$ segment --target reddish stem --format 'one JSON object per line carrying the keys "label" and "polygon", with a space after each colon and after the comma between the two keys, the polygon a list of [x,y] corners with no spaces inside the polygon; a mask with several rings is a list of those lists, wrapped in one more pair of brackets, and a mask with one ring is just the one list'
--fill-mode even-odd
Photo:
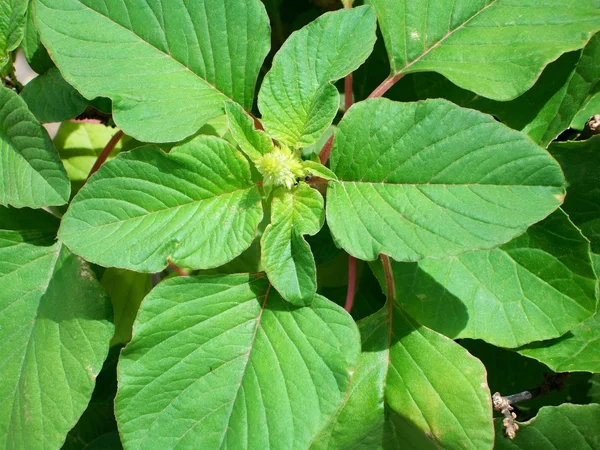
{"label": "reddish stem", "polygon": [[248,114],[250,115],[254,122],[254,127],[258,130],[264,131],[264,128],[262,124],[259,119],[249,112]]}
{"label": "reddish stem", "polygon": [[124,134],[120,129],[114,134],[100,154],[94,164],[88,175],[86,181],[97,171],[106,160]]}
{"label": "reddish stem", "polygon": [[168,261],[168,265],[176,272],[180,275],[183,276],[188,276],[190,275],[181,268],[170,261]]}
{"label": "reddish stem", "polygon": [[380,258],[382,262],[384,271],[386,287],[387,295],[387,299],[392,305],[396,298],[396,294],[395,285],[392,268],[390,260],[388,256],[384,254],[380,254]]}
{"label": "reddish stem", "polygon": [[353,102],[353,74],[351,73],[345,77],[345,111],[347,112],[350,107],[352,106]]}
{"label": "reddish stem", "polygon": [[356,259],[350,255],[348,257],[348,284],[346,300],[345,305],[345,310],[350,314],[354,301],[355,294],[356,288]]}
{"label": "reddish stem", "polygon": [[397,82],[403,77],[403,74],[395,74],[397,75],[390,76],[383,81],[367,98],[378,98],[382,96]]}
{"label": "reddish stem", "polygon": [[333,140],[335,135],[331,135],[330,137],[322,148],[319,154],[319,157],[321,164],[325,164],[329,158],[332,148]]}

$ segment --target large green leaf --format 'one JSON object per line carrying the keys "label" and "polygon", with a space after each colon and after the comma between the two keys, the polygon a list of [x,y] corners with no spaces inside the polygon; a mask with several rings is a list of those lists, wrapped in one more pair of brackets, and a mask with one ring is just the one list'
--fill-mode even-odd
{"label": "large green leaf", "polygon": [[221,114],[224,99],[231,98],[248,109],[252,107],[256,78],[270,44],[270,32],[267,15],[260,0],[199,0],[192,2],[181,0],[162,0],[141,3],[135,0],[100,2],[92,0],[36,0],[36,21],[42,41],[51,52],[65,79],[88,99],[103,96],[113,99],[114,121],[128,134],[146,142],[175,142],[193,134],[208,120]]}
{"label": "large green leaf", "polygon": [[211,136],[201,136],[176,147],[168,154],[154,147],[141,147],[123,154],[105,164],[76,195],[62,221],[59,236],[72,251],[97,264],[125,268],[141,272],[157,272],[166,267],[168,258],[182,267],[197,268],[212,268],[228,262],[248,247],[253,240],[262,217],[262,208],[259,191],[252,181],[248,162],[243,155],[222,139]]}
{"label": "large green leaf", "polygon": [[373,260],[382,252],[397,260],[418,260],[427,257],[444,257],[472,250],[493,248],[524,232],[528,226],[544,218],[561,204],[564,196],[564,179],[559,166],[549,155],[526,136],[499,123],[491,117],[472,110],[463,109],[441,99],[414,103],[398,103],[383,99],[373,99],[354,105],[342,120],[336,134],[330,160],[332,169],[341,181],[328,184],[327,221],[338,243],[350,254],[360,259]]}
{"label": "large green leaf", "polygon": [[44,206],[61,205],[68,201],[70,193],[70,185],[57,153],[47,132],[36,120],[21,97],[7,88],[0,87],[0,152],[3,156],[0,160],[0,204],[21,207],[39,208]]}
{"label": "large green leaf", "polygon": [[21,49],[25,57],[27,62],[33,70],[39,74],[42,74],[54,66],[54,62],[51,59],[46,49],[40,41],[39,34],[34,22],[35,8],[33,7],[28,7],[27,16],[23,39],[21,45]]}
{"label": "large green leaf", "polygon": [[325,14],[288,38],[275,57],[272,68],[266,76],[260,90],[258,101],[264,127],[271,136],[284,144],[295,147],[304,147],[314,143],[331,124],[338,110],[340,100],[338,92],[332,83],[350,73],[363,63],[371,52],[376,38],[375,32],[376,23],[374,10],[367,6]]}
{"label": "large green leaf", "polygon": [[267,226],[261,240],[262,254],[261,261],[270,281],[284,299],[298,306],[309,305],[312,301],[317,289],[317,282],[315,262],[309,245],[304,238],[306,234],[315,235],[323,225],[325,216],[323,196],[318,192],[303,182],[291,190],[280,188],[275,191],[271,205],[271,224]]}
{"label": "large green leaf", "polygon": [[440,73],[457,85],[489,98],[505,101],[515,98],[529,89],[535,82],[546,65],[559,57],[562,53],[578,49],[585,45],[593,33],[600,30],[600,6],[597,0],[457,0],[452,2],[421,0],[370,0],[377,10],[378,18],[387,49],[393,74],[398,75],[413,72],[434,71]]}
{"label": "large green leaf", "polygon": [[577,372],[582,371],[600,373],[600,313],[575,327],[563,336],[556,339],[527,345],[518,350],[521,354],[538,360],[550,367],[553,371],[562,372]]}
{"label": "large green leaf", "polygon": [[[10,221],[1,220],[0,243],[0,353],[3,357],[0,373],[0,403],[0,447],[15,449],[56,449],[62,444],[68,431],[74,426],[89,401],[98,374],[102,366],[114,328],[110,321],[112,314],[108,298],[86,263],[55,241],[57,223],[43,211],[8,210],[13,217]],[[0,219],[8,211],[3,210]]]}
{"label": "large green leaf", "polygon": [[600,76],[600,33],[593,37],[582,51],[567,53],[554,62],[547,66],[534,86],[524,94],[509,102],[495,101],[483,98],[472,92],[459,88],[440,75],[434,73],[420,74],[414,78],[415,87],[419,95],[425,98],[445,98],[462,106],[477,109],[495,116],[512,128],[521,130],[531,136],[533,140],[545,147],[562,132],[570,126],[572,120],[586,101],[589,95],[597,89]]}
{"label": "large green leaf", "polygon": [[564,209],[576,225],[580,227],[584,235],[591,241],[592,249],[595,253],[600,253],[600,136],[595,136],[589,140],[573,142],[558,142],[550,146],[549,151],[558,160],[562,167],[568,182],[568,194],[565,200]]}
{"label": "large green leaf", "polygon": [[0,4],[0,70],[10,61],[10,53],[18,47],[23,37],[27,10],[28,0],[3,0]]}
{"label": "large green leaf", "polygon": [[519,429],[514,440],[504,438],[502,434],[502,419],[496,419],[496,441],[495,448],[499,450],[505,450],[558,449],[597,450],[600,446],[600,404],[582,405],[564,404],[556,407],[545,407],[540,410],[537,416],[527,422],[519,423]]}
{"label": "large green leaf", "polygon": [[84,111],[89,102],[84,98],[70,85],[65,81],[57,68],[51,68],[46,72],[30,81],[24,88],[21,94],[28,106],[30,110],[40,122],[44,123],[53,122],[61,122],[76,117]]}
{"label": "large green leaf", "polygon": [[[564,212],[559,210],[542,222],[528,229],[526,233],[497,249],[471,252],[452,258],[440,260],[426,259],[417,263],[394,263],[394,271],[398,300],[417,321],[452,338],[477,338],[502,347],[516,347],[535,341],[559,337],[596,312],[596,278],[590,257],[590,243],[572,223]],[[376,269],[383,283],[383,272],[379,264]]]}
{"label": "large green leaf", "polygon": [[281,299],[269,285],[265,276],[243,275],[177,278],[161,282],[144,301],[134,327],[134,338],[122,353],[119,365],[119,390],[116,402],[116,414],[125,447],[130,449],[217,448],[304,449],[341,402],[356,364],[360,348],[359,334],[355,324],[344,310],[318,295],[309,307],[295,308]]}

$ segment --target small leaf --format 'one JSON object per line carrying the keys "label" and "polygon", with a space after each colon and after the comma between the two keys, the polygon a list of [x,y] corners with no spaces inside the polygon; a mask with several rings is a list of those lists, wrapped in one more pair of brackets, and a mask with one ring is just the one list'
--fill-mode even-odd
{"label": "small leaf", "polygon": [[459,88],[441,76],[433,73],[421,74],[415,78],[416,88],[420,95],[429,98],[441,97],[465,107],[472,108],[494,115],[507,125],[528,134],[536,142],[545,147],[569,126],[572,120],[592,92],[599,87],[598,82],[600,75],[600,34],[596,34],[583,50],[562,55],[558,60],[548,65],[534,86],[524,94],[509,102],[494,101],[481,97],[474,93]]}
{"label": "small leaf", "polygon": [[110,321],[112,314],[108,298],[86,263],[55,241],[56,227],[33,229],[33,223],[50,225],[53,220],[44,211],[10,210],[12,216],[25,215],[12,223],[29,222],[30,226],[26,230],[19,226],[8,228],[6,222],[0,233],[0,347],[3,360],[0,370],[0,403],[0,447],[7,448],[40,449],[59,448],[87,405],[93,390],[95,379],[102,366],[114,328]]}
{"label": "small leaf", "polygon": [[33,6],[28,8],[26,21],[23,39],[21,45],[21,49],[27,62],[32,69],[39,74],[43,74],[51,68],[55,66],[46,49],[40,41],[39,34],[34,22],[35,8]]}
{"label": "small leaf", "polygon": [[598,425],[600,421],[600,404],[580,405],[564,404],[556,407],[552,406],[542,407],[536,417],[527,422],[520,423],[515,439],[511,440],[503,437],[502,432],[502,418],[495,419],[496,431],[496,444],[494,448],[500,450],[514,450],[521,449],[525,450],[546,448],[559,449],[596,450],[600,445],[600,433]]}
{"label": "small leaf", "polygon": [[257,160],[263,155],[273,150],[273,144],[268,135],[262,131],[255,129],[253,121],[243,109],[237,104],[230,102],[225,102],[225,108],[230,130],[234,139],[238,144],[243,152],[253,161]]}
{"label": "small leaf", "polygon": [[284,188],[279,188],[274,192],[271,207],[271,224],[266,228],[261,240],[262,254],[261,261],[270,281],[284,299],[295,305],[301,306],[310,305],[316,292],[317,284],[315,262],[309,245],[304,238],[305,234],[314,235],[322,228],[324,220],[324,202],[321,194],[304,183],[301,183],[290,191]]}
{"label": "small leaf", "polygon": [[600,165],[600,136],[595,136],[588,140],[569,142],[556,142],[549,147],[550,153],[558,160],[562,167],[568,183],[567,196],[563,207],[573,221],[590,241],[592,251],[600,254],[600,173],[598,169]]}
{"label": "small leaf", "polygon": [[191,135],[210,119],[222,114],[223,100],[232,99],[248,109],[252,107],[257,75],[270,46],[270,30],[265,9],[259,0],[243,0],[232,2],[217,0],[198,0],[190,4],[182,0],[159,0],[150,4],[129,0],[122,2],[95,3],[83,0],[37,0],[36,21],[42,41],[51,52],[64,78],[88,99],[103,96],[113,99],[114,120],[127,134],[147,142],[175,142]]}
{"label": "small leaf", "polygon": [[212,268],[228,262],[247,248],[253,240],[262,217],[262,207],[258,189],[251,180],[249,164],[242,154],[224,140],[211,136],[201,136],[174,148],[168,155],[154,147],[141,147],[123,154],[103,165],[77,194],[64,217],[59,232],[59,238],[76,253],[100,265],[124,268],[141,272],[157,272],[166,267],[168,257],[177,265],[189,268]]}
{"label": "small leaf", "polygon": [[21,94],[22,98],[27,104],[30,110],[41,123],[56,122],[60,122],[74,118],[83,112],[88,105],[88,101],[81,96],[76,90],[63,79],[57,68],[51,68],[45,73],[31,80],[24,88]]}
{"label": "small leaf", "polygon": [[266,76],[259,92],[258,103],[265,129],[275,140],[292,147],[304,147],[314,143],[331,124],[338,110],[339,104],[339,93],[332,83],[350,73],[363,63],[371,52],[376,38],[375,32],[376,24],[374,10],[366,6],[323,14],[316,20],[290,36],[274,58],[272,68]]}
{"label": "small leaf", "polygon": [[115,332],[111,342],[111,346],[128,343],[131,339],[132,331],[132,327],[140,305],[143,299],[152,289],[152,277],[150,274],[138,273],[121,269],[112,268],[108,268],[104,273],[101,280],[101,284],[106,290],[110,298],[113,307],[114,315]]}
{"label": "small leaf", "polygon": [[580,131],[584,129],[589,119],[596,114],[600,114],[600,92],[597,92],[586,102],[574,118],[571,124],[571,128]]}
{"label": "small leaf", "polygon": [[0,164],[0,204],[22,207],[40,208],[44,206],[64,205],[68,200],[70,195],[70,185],[64,169],[47,132],[37,121],[21,97],[7,88],[0,87],[0,149],[3,155]]}
{"label": "small leaf", "polygon": [[578,371],[600,373],[600,313],[575,327],[563,336],[553,340],[533,343],[518,349],[519,353],[542,362],[555,371],[560,372],[580,372]]}
{"label": "small leaf", "polygon": [[263,276],[230,275],[215,277],[181,277],[161,282],[144,301],[134,327],[134,338],[122,353],[118,369],[119,389],[116,401],[116,414],[125,447],[133,450],[154,447],[165,450],[176,448],[236,448],[240,446],[259,449],[305,448],[341,402],[358,359],[360,340],[356,326],[346,311],[317,295],[310,307],[294,308],[279,297]]}
{"label": "small leaf", "polygon": [[329,169],[323,165],[319,163],[314,161],[307,160],[303,162],[303,168],[307,169],[308,173],[312,176],[320,177],[326,180],[337,180],[337,177],[334,172]]}
{"label": "small leaf", "polygon": [[328,182],[327,220],[336,241],[351,255],[364,260],[374,260],[382,252],[399,261],[414,261],[429,257],[441,258],[472,250],[493,248],[524,232],[528,226],[544,218],[559,206],[564,196],[564,179],[559,166],[547,153],[525,136],[476,111],[463,109],[444,100],[432,100],[414,103],[398,103],[383,99],[372,99],[354,105],[343,118],[336,133],[330,163],[340,182]]}
{"label": "small leaf", "polygon": [[28,0],[3,0],[0,4],[0,70],[10,61],[10,52],[14,51],[20,44],[23,37]]}
{"label": "small leaf", "polygon": [[[535,341],[559,337],[595,313],[597,301],[595,297],[596,279],[590,257],[590,244],[562,210],[558,210],[545,220],[529,228],[525,234],[494,250],[470,252],[456,257],[440,260],[428,259],[415,263],[394,263],[394,274],[399,303],[419,322],[452,338],[471,338],[480,339],[501,347],[516,347]],[[383,285],[383,272],[380,265],[375,265],[376,270]]]}
{"label": "small leaf", "polygon": [[575,3],[569,0],[548,0],[541,2],[533,2],[525,0],[486,0],[451,2],[442,2],[431,5],[425,1],[395,0],[372,0],[371,4],[376,8],[380,27],[388,50],[392,73],[397,75],[413,72],[434,71],[443,75],[459,86],[486,97],[503,101],[514,99],[529,89],[535,82],[546,65],[556,59],[563,53],[583,47],[594,33],[600,29],[600,11],[596,0],[579,0]]}

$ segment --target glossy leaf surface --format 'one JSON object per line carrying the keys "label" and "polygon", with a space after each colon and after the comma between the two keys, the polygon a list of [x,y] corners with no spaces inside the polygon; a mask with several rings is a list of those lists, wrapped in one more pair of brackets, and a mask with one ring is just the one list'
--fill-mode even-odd
{"label": "glossy leaf surface", "polygon": [[120,385],[116,403],[116,413],[125,447],[131,449],[196,447],[206,449],[226,447],[271,448],[305,448],[341,402],[356,364],[360,348],[359,333],[348,313],[324,298],[317,296],[310,307],[295,308],[283,301],[261,276],[231,275],[215,277],[177,278],[160,283],[144,301],[134,328],[134,338],[122,354],[118,372]]}
{"label": "glossy leaf surface", "polygon": [[339,180],[328,184],[327,220],[334,237],[345,250],[359,259],[374,260],[382,252],[397,260],[414,261],[429,257],[446,257],[472,250],[493,248],[524,232],[528,226],[544,218],[562,203],[564,195],[564,178],[556,161],[527,137],[495,121],[492,117],[439,100],[413,103],[397,103],[381,98],[359,103],[352,107],[341,122],[335,137],[330,163]]}
{"label": "glossy leaf surface", "polygon": [[270,44],[270,30],[265,10],[259,0],[200,0],[192,3],[182,0],[164,0],[140,3],[134,0],[99,2],[92,0],[37,0],[36,21],[43,42],[51,52],[65,79],[89,99],[100,96],[112,98],[114,120],[127,134],[147,142],[175,142],[191,135],[210,119],[222,114],[223,100],[232,99],[248,109],[252,106],[257,75]]}
{"label": "glossy leaf surface", "polygon": [[220,266],[237,256],[251,244],[263,215],[258,188],[252,183],[248,161],[226,141],[210,136],[201,136],[174,148],[168,155],[154,147],[142,147],[121,155],[105,164],[78,193],[61,223],[59,238],[76,253],[100,265],[125,268],[142,272],[157,272],[166,267],[168,257],[177,265],[192,268],[208,268]]}

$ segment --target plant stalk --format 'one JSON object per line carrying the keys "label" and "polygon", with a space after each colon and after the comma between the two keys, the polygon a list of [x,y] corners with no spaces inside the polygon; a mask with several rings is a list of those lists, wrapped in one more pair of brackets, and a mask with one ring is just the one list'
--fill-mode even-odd
{"label": "plant stalk", "polygon": [[106,160],[124,134],[120,129],[114,134],[100,154],[94,164],[87,177],[86,182],[101,166]]}

